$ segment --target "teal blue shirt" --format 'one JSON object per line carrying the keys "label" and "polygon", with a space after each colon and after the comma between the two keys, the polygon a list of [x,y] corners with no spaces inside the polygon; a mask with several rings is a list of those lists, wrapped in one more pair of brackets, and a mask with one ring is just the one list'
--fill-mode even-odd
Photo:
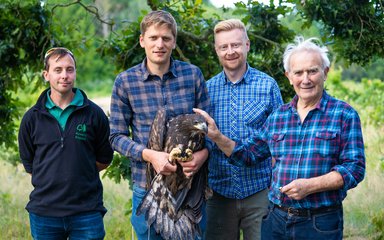
{"label": "teal blue shirt", "polygon": [[74,98],[73,99],[69,105],[64,109],[62,109],[54,104],[50,97],[51,90],[50,89],[47,93],[47,100],[45,104],[45,106],[50,114],[54,116],[55,118],[59,123],[63,131],[65,128],[65,126],[68,119],[71,114],[75,109],[78,106],[82,106],[84,101],[84,97],[81,93],[79,89],[76,89]]}

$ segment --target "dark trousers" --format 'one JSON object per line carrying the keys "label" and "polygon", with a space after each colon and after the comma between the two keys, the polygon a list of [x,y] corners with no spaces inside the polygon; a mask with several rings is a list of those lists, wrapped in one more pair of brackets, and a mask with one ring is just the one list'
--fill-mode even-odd
{"label": "dark trousers", "polygon": [[207,218],[207,223],[205,235],[205,240],[233,240],[240,239],[240,229],[243,229],[243,240],[256,240],[260,239],[261,219],[267,213],[268,205],[268,190],[266,189],[244,199],[230,199],[215,193],[207,202],[206,208]]}

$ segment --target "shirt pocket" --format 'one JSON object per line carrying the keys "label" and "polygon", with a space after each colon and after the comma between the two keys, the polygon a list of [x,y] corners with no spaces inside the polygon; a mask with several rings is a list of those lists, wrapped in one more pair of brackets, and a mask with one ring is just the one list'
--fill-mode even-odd
{"label": "shirt pocket", "polygon": [[331,131],[326,130],[322,131],[316,132],[314,142],[314,152],[315,156],[318,156],[322,158],[330,158],[336,161],[338,157],[338,153],[340,141],[339,138],[339,133],[335,131]]}
{"label": "shirt pocket", "polygon": [[243,118],[244,122],[246,125],[255,126],[261,125],[265,120],[267,115],[266,114],[266,104],[262,102],[258,101],[256,101],[246,100],[245,102],[244,100],[243,114]]}
{"label": "shirt pocket", "polygon": [[[286,150],[285,149],[285,143],[286,133],[284,132],[280,132],[282,133],[273,133],[272,136],[272,142],[271,140],[272,147],[270,147],[270,149],[273,159],[274,157],[276,161],[279,161],[282,157]],[[276,167],[276,164],[275,165]]]}

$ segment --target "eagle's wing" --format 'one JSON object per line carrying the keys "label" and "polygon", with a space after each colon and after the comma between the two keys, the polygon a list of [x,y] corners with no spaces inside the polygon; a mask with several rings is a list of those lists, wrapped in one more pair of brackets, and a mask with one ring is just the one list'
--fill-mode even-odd
{"label": "eagle's wing", "polygon": [[167,112],[165,108],[161,108],[157,113],[155,117],[151,126],[148,143],[147,145],[149,149],[152,149],[158,151],[163,151],[164,147],[164,143],[166,135],[167,129],[166,127],[167,123]]}
{"label": "eagle's wing", "polygon": [[[163,151],[167,132],[167,112],[165,108],[162,108],[158,110],[156,115],[152,123],[150,130],[149,137],[147,145],[148,148],[151,149],[158,151]],[[154,178],[155,178],[156,174],[155,170],[154,169],[151,164],[147,163],[146,178],[146,185],[147,189],[149,189]]]}

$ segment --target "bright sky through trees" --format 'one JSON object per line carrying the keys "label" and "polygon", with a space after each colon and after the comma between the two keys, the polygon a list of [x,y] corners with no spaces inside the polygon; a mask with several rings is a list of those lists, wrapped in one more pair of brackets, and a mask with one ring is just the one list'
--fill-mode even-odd
{"label": "bright sky through trees", "polygon": [[[234,7],[234,3],[242,1],[247,4],[248,0],[210,0],[211,3],[216,7],[223,7],[221,6],[230,7]],[[258,2],[263,2],[265,4],[269,4],[270,0],[263,0]],[[275,4],[277,1],[275,0]]]}

